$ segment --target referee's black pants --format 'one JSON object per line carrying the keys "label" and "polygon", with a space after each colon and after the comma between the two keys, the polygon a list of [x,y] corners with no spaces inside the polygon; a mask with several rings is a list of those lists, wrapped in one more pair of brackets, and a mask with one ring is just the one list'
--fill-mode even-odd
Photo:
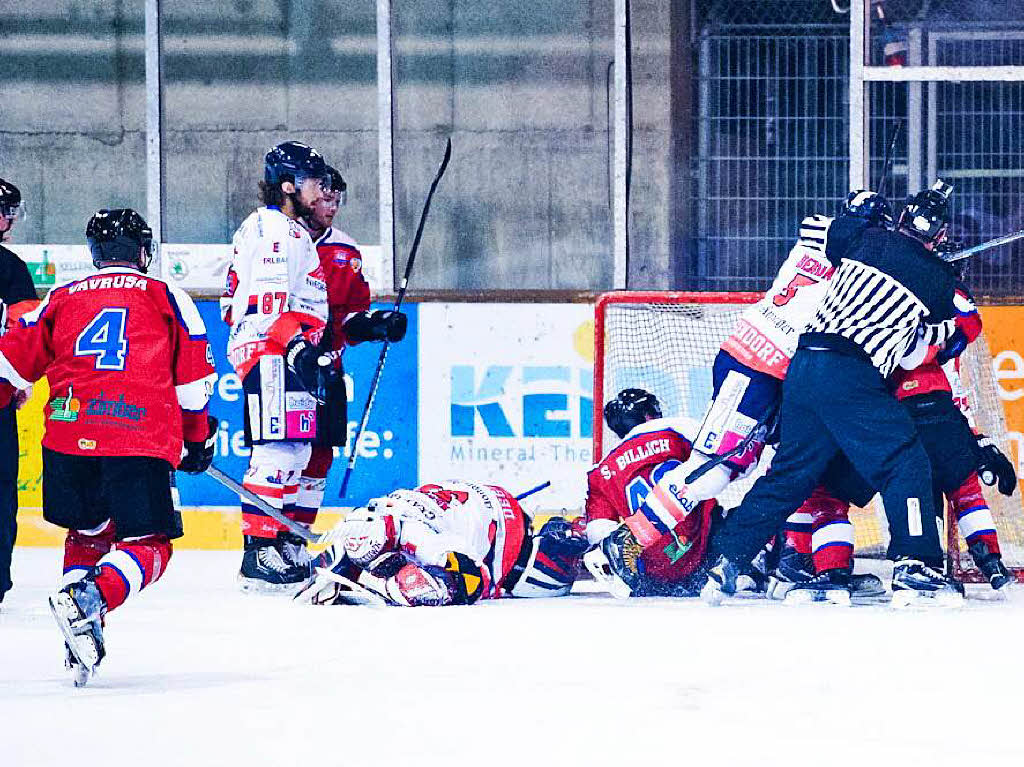
{"label": "referee's black pants", "polygon": [[802,504],[820,480],[830,460],[842,451],[865,480],[882,495],[891,535],[889,558],[912,557],[932,566],[941,566],[942,552],[933,510],[932,477],[928,458],[907,409],[890,394],[880,373],[865,359],[833,351],[800,348],[794,356],[784,382],[780,417],[781,441],[768,474],[757,481],[737,509],[732,511],[710,544],[710,554],[723,554],[735,563],[748,563],[788,516]]}
{"label": "referee's black pants", "polygon": [[11,559],[17,531],[17,484],[19,453],[18,437],[14,402],[0,409],[0,599],[12,587],[11,570]]}

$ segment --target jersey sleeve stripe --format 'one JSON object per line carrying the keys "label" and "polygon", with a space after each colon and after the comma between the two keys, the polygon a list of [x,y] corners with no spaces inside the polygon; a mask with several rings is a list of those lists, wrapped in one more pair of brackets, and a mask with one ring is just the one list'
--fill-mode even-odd
{"label": "jersey sleeve stripe", "polygon": [[21,376],[10,361],[0,352],[0,377],[13,385],[17,388],[21,389],[25,389],[31,386],[31,382]]}
{"label": "jersey sleeve stripe", "polygon": [[215,373],[195,381],[175,386],[178,401],[181,409],[191,412],[200,412],[207,406],[209,399],[209,393],[216,378]]}
{"label": "jersey sleeve stripe", "polygon": [[167,291],[169,301],[181,326],[185,329],[191,339],[198,340],[206,340],[207,336],[205,325],[197,308],[191,298],[181,288],[164,283]]}

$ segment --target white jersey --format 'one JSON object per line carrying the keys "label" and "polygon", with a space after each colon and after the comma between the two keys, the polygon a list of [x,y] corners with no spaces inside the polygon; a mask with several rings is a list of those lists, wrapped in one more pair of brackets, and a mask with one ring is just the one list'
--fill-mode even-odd
{"label": "white jersey", "polygon": [[376,501],[374,511],[380,511],[384,507],[401,521],[400,548],[421,565],[444,566],[449,552],[457,552],[467,556],[488,569],[493,584],[498,585],[519,556],[525,537],[525,516],[515,499],[503,488],[454,480],[423,485],[414,490],[399,489]]}
{"label": "white jersey", "polygon": [[317,252],[306,230],[276,208],[261,207],[251,214],[234,234],[231,272],[236,283],[230,296],[230,316],[233,323],[228,342],[228,358],[241,377],[251,368],[257,358],[264,354],[280,354],[284,349],[269,338],[271,329],[283,315],[290,314],[301,326],[322,328],[328,316],[327,294],[323,271]]}
{"label": "white jersey", "polygon": [[763,298],[744,312],[732,334],[722,345],[722,349],[748,367],[784,379],[789,363],[796,351],[799,337],[813,316],[835,270],[825,255],[827,232],[834,218],[813,214],[802,220],[799,239],[780,268],[771,287]]}

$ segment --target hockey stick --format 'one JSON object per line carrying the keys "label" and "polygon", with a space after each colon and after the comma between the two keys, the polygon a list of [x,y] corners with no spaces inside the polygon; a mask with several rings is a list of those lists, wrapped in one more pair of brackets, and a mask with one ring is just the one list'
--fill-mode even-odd
{"label": "hockey stick", "polygon": [[286,516],[257,495],[220,470],[215,466],[211,465],[205,473],[213,478],[264,513],[283,525],[291,532],[312,543],[321,543],[328,542],[328,534],[318,535]]}
{"label": "hockey stick", "polygon": [[[452,146],[450,136],[447,141],[444,156],[430,187],[422,210],[402,281],[399,288],[393,311],[398,312],[404,299],[408,284],[427,216],[434,193],[445,172],[451,157]],[[351,443],[350,454],[339,492],[339,498],[345,498],[349,481],[357,459],[359,440],[366,426],[383,369],[390,343],[386,339],[383,344],[376,369],[372,379],[361,419]]]}
{"label": "hockey stick", "polygon": [[890,171],[894,159],[896,143],[903,124],[903,119],[897,120],[897,122],[892,134],[890,142],[886,150],[882,175],[877,193],[880,197],[884,198]]}
{"label": "hockey stick", "polygon": [[772,407],[768,409],[751,429],[745,438],[730,450],[723,454],[715,456],[694,470],[685,478],[685,482],[690,485],[709,471],[725,462],[730,458],[745,451],[760,430],[765,429],[775,416],[779,408],[778,400]]}
{"label": "hockey stick", "polygon": [[551,480],[542,483],[520,494],[515,496],[515,500],[518,501],[522,500],[532,495],[545,489],[551,485]]}
{"label": "hockey stick", "polygon": [[959,251],[949,254],[951,257],[944,259],[949,263],[958,261],[983,251],[1024,238],[1024,229],[1016,231]]}

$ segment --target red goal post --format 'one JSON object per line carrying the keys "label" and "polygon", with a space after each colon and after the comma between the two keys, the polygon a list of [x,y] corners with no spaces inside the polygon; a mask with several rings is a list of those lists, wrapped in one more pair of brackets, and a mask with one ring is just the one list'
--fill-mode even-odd
{"label": "red goal post", "polygon": [[[595,463],[618,438],[603,425],[603,404],[623,388],[638,387],[652,391],[660,401],[664,415],[688,417],[699,423],[711,394],[711,367],[720,347],[745,309],[762,297],[762,293],[726,292],[617,291],[600,295],[595,303],[593,444]],[[1008,456],[1007,429],[1002,404],[997,393],[987,343],[983,335],[968,347],[961,360],[961,370],[979,430],[994,438]],[[984,491],[999,533],[1005,562],[1024,581],[1024,513],[1019,492],[1008,498],[985,486]],[[881,507],[851,510],[858,556],[883,556],[889,537]],[[968,582],[978,578],[958,536],[955,523],[948,526],[948,543],[954,572]],[[736,506],[763,469],[731,485],[719,500],[727,507]]]}

